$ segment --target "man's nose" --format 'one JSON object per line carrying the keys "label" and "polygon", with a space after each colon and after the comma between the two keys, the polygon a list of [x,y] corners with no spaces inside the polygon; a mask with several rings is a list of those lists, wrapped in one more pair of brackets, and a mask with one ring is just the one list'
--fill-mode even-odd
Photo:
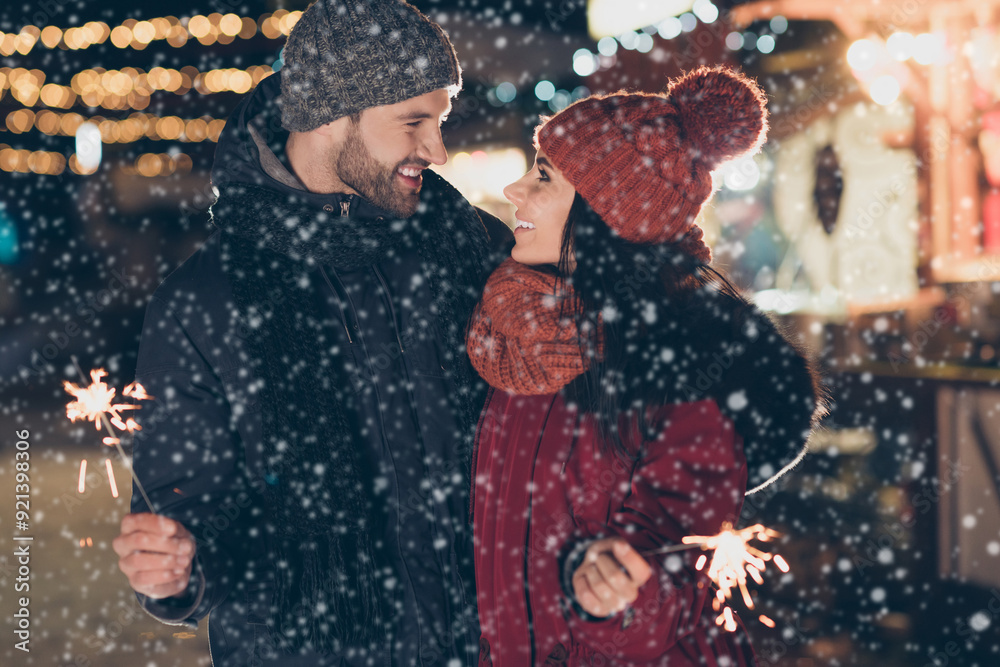
{"label": "man's nose", "polygon": [[447,161],[447,152],[443,143],[443,139],[439,128],[434,128],[428,135],[422,143],[417,153],[420,158],[432,164],[439,165],[444,165]]}

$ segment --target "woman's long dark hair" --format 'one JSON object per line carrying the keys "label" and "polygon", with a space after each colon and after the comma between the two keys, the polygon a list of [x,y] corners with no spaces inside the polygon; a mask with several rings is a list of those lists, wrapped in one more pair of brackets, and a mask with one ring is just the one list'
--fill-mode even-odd
{"label": "woman's long dark hair", "polygon": [[603,332],[603,354],[593,360],[586,372],[567,387],[566,397],[583,411],[594,414],[599,439],[613,454],[631,460],[640,454],[627,446],[626,441],[637,442],[653,436],[646,409],[671,400],[671,393],[662,378],[654,377],[646,355],[662,353],[662,347],[672,341],[670,331],[689,311],[697,310],[699,299],[725,297],[727,309],[737,312],[752,306],[723,274],[678,249],[676,244],[647,245],[631,243],[619,237],[577,193],[563,234],[558,271],[559,279],[571,285],[577,300],[568,306],[581,334],[581,354],[596,349],[598,332]]}

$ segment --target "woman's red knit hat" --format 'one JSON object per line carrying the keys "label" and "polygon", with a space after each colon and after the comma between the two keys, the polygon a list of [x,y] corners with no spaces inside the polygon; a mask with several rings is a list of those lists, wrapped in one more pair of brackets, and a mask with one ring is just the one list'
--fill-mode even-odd
{"label": "woman's red knit hat", "polygon": [[536,132],[536,142],[580,194],[611,228],[628,241],[647,244],[678,243],[690,254],[708,264],[712,253],[703,240],[701,229],[693,222],[713,191],[710,172],[729,159],[759,150],[766,137],[767,124],[766,97],[757,84],[740,73],[720,67],[701,67],[671,82],[665,94],[624,93],[590,96],[571,105],[540,126]]}

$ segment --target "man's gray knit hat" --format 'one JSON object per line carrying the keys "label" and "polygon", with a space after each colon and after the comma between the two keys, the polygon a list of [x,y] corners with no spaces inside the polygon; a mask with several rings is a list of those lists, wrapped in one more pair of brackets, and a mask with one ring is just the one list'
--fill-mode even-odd
{"label": "man's gray knit hat", "polygon": [[411,5],[401,0],[317,0],[303,14],[290,33],[284,48],[279,104],[282,112],[282,125],[287,131],[304,132],[371,107],[394,104],[438,89],[461,86],[461,70],[453,46],[442,29]]}

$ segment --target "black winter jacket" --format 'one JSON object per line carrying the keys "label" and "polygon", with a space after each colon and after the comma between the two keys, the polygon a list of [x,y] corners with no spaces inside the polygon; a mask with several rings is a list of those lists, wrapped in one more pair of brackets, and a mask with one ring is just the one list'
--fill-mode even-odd
{"label": "black winter jacket", "polygon": [[[392,642],[377,654],[279,656],[266,623],[271,597],[264,533],[268,530],[258,478],[262,407],[252,398],[255,379],[242,362],[246,338],[233,307],[232,290],[220,260],[220,232],[215,232],[193,256],[163,281],[147,307],[135,377],[155,399],[136,414],[143,429],[135,439],[134,466],[158,512],[183,522],[198,541],[195,573],[185,596],[156,601],[138,596],[145,609],[162,622],[194,625],[207,615],[214,665],[439,665],[455,658],[467,664],[478,649],[471,536],[468,524],[469,456],[454,440],[455,431],[475,428],[449,408],[448,395],[461,389],[447,371],[438,324],[421,271],[420,257],[404,257],[347,272],[332,266],[318,267],[312,282],[342,325],[329,333],[358,372],[352,379],[354,399],[350,414],[376,511],[371,533],[379,544],[379,567],[389,573],[385,595],[397,612]],[[281,161],[285,139],[274,102],[280,90],[280,73],[265,79],[233,112],[219,141],[212,183],[248,183],[302,199],[329,213],[374,218],[388,215],[355,195],[308,193]],[[490,238],[496,260],[504,255],[512,237],[503,222],[477,210]],[[148,511],[139,494],[133,493],[132,511]]]}

